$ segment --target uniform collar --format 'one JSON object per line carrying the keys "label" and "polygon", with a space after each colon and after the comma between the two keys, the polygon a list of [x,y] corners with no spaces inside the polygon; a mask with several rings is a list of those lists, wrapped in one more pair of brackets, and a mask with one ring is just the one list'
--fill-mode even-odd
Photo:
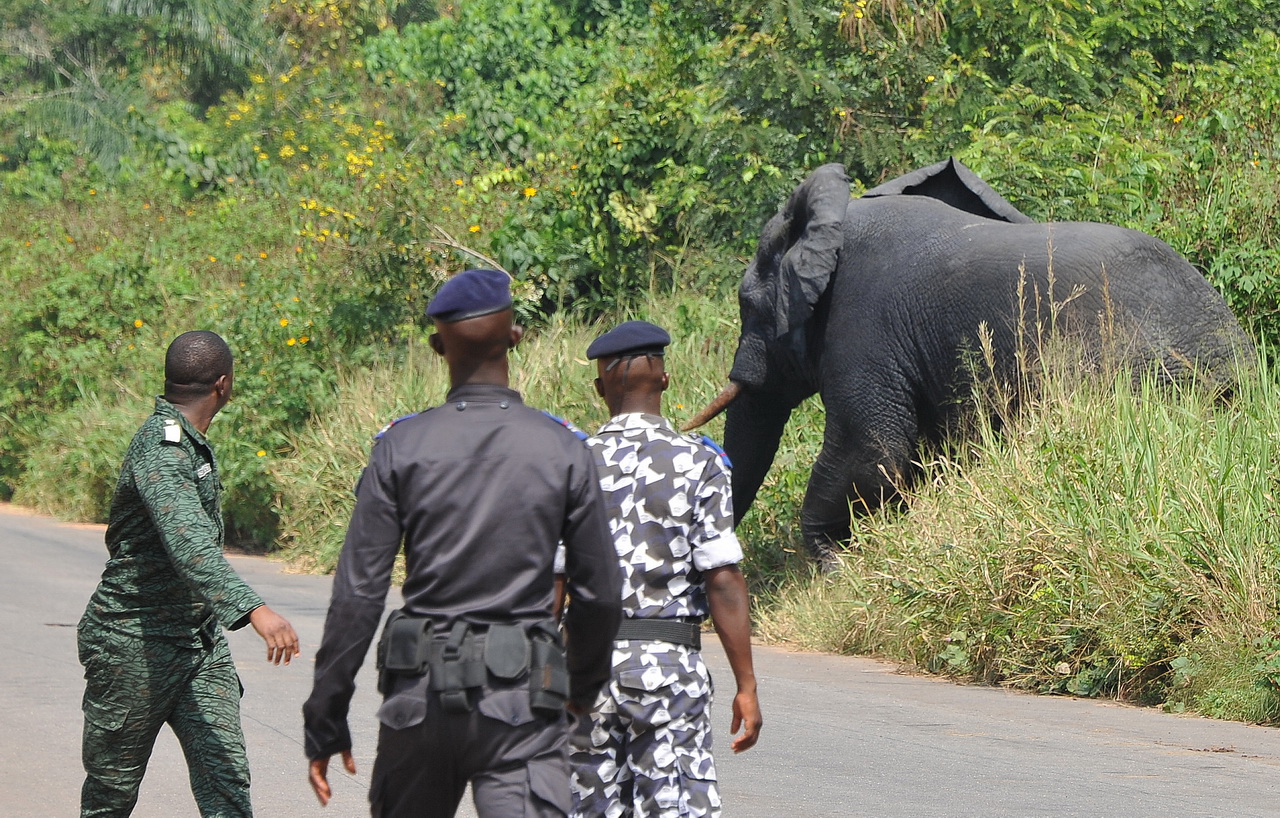
{"label": "uniform collar", "polygon": [[209,444],[204,434],[200,432],[181,410],[161,396],[156,396],[155,413],[162,417],[176,419],[186,434],[200,444],[207,447]]}
{"label": "uniform collar", "polygon": [[663,416],[637,412],[620,414],[613,417],[600,428],[599,433],[632,431],[641,430],[662,430],[675,434],[674,428]]}
{"label": "uniform collar", "polygon": [[522,404],[521,394],[509,388],[494,384],[467,384],[450,389],[445,400],[446,404],[464,400],[469,401],[509,401]]}

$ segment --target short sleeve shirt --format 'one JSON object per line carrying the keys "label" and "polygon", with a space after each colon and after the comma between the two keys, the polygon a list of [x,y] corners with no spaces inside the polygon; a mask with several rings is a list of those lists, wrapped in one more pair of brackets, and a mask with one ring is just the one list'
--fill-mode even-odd
{"label": "short sleeve shirt", "polygon": [[734,530],[729,468],[722,455],[699,438],[681,435],[661,416],[633,413],[615,416],[589,440],[609,515],[609,522],[623,574],[623,611],[629,617],[704,619],[709,613],[702,573],[707,570],[740,562],[744,556]]}

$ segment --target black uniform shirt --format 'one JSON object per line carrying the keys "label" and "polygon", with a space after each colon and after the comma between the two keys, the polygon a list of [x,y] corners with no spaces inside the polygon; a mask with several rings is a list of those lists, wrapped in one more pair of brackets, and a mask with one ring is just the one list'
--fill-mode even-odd
{"label": "black uniform shirt", "polygon": [[591,455],[581,440],[547,416],[524,405],[517,391],[490,385],[468,385],[451,390],[444,405],[396,423],[381,436],[357,488],[357,502],[338,565],[311,697],[304,707],[308,758],[326,757],[351,746],[346,717],[356,675],[380,621],[396,555],[404,541],[407,572],[403,593],[406,612],[432,618],[439,630],[459,619],[476,624],[543,621],[550,616],[554,583],[553,564],[557,541],[565,543],[568,590],[573,602],[565,614],[572,699],[588,706],[609,676],[612,643],[620,616],[620,575]]}

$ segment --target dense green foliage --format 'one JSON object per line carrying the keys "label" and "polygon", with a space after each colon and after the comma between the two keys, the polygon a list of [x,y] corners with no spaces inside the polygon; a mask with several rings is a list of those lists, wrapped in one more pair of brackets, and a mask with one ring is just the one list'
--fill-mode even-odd
{"label": "dense green foliage", "polygon": [[[125,439],[150,406],[167,340],[197,325],[224,333],[238,354],[237,398],[214,427],[229,491],[226,513],[242,544],[285,547],[303,563],[330,565],[369,434],[389,417],[440,398],[443,375],[424,349],[422,307],[442,279],[465,266],[500,266],[516,276],[519,313],[536,330],[518,365],[531,400],[586,423],[599,415],[578,357],[595,321],[652,314],[680,337],[678,390],[669,407],[677,417],[713,393],[728,368],[737,324],[732,292],[761,226],[799,179],[822,162],[842,161],[861,188],[955,154],[1033,218],[1101,220],[1143,229],[1167,241],[1203,270],[1259,340],[1280,339],[1280,41],[1280,7],[1267,0],[1035,2],[1024,0],[897,0],[605,3],[573,0],[53,0],[20,0],[0,8],[0,261],[8,296],[0,305],[0,493],[69,517],[101,520]],[[1068,664],[1071,689],[1160,697],[1221,648],[1263,663],[1263,647],[1218,643],[1200,608],[1163,611],[1170,628],[1137,645],[1087,628],[1051,650],[992,614],[991,601],[1025,597],[955,575],[966,610],[930,604],[928,616],[898,599],[857,590],[875,624],[822,644],[882,652],[959,673],[1057,690],[1032,669]],[[793,574],[795,510],[821,427],[821,407],[805,407],[745,528],[754,583],[768,601],[819,592]],[[909,548],[934,549],[943,529],[924,498],[903,519],[867,521],[860,576],[885,576]],[[1131,467],[1072,446],[1128,447],[1126,439],[1041,440],[1026,482],[1079,509],[1053,471],[1101,462],[1099,480]],[[1052,526],[1054,552],[1097,548],[1111,530],[1126,550],[1200,524],[1165,520],[1149,531],[1123,530],[1120,519],[1073,521],[1065,513]],[[948,550],[972,570],[1006,558],[996,547],[1012,531],[960,519],[977,551]],[[1271,439],[1264,384],[1241,418],[1207,420]],[[1244,528],[1215,540],[1238,550],[1273,540],[1249,508],[1238,513]],[[1066,607],[1086,605],[1097,579],[1074,573],[1054,587]],[[1235,620],[1237,643],[1266,632],[1275,607],[1265,594],[1253,619]],[[1156,401],[1136,413],[1135,428],[1195,413]],[[1124,482],[1090,490],[1142,504],[1152,488]],[[1156,627],[1136,603],[1112,607],[1123,628]],[[1043,498],[997,509],[1027,526],[1033,509],[1055,508]],[[1251,554],[1252,583],[1275,585],[1265,555]],[[901,616],[925,635],[895,642],[887,625]],[[937,470],[943,497],[975,472]],[[1181,504],[1209,503],[1210,485],[1185,488]],[[1089,398],[1104,418],[1120,414],[1105,391]],[[1099,420],[1053,419],[1085,429],[1106,428]],[[1204,693],[1177,700],[1212,711]],[[1014,617],[1049,617],[1033,605]]]}

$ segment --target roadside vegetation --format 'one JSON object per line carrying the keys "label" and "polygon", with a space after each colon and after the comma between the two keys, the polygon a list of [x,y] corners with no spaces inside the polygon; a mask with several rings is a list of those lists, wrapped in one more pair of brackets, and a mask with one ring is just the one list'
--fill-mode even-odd
{"label": "roadside vegetation", "polygon": [[755,507],[742,526],[761,637],[811,648],[877,654],[929,672],[1047,692],[1117,697],[1231,718],[1280,721],[1280,547],[1274,515],[1280,422],[1272,354],[1280,334],[1280,11],[1263,0],[1055,3],[996,0],[610,4],[572,0],[193,0],[189,3],[17,0],[0,12],[0,335],[0,495],[73,520],[103,520],[122,450],[157,392],[164,345],[181,330],[204,326],[226,335],[237,353],[237,397],[214,425],[230,529],[240,547],[275,552],[307,571],[332,568],[371,435],[389,420],[441,400],[446,374],[425,343],[424,303],[443,279],[466,266],[499,266],[516,276],[519,314],[532,330],[516,356],[516,384],[531,402],[588,428],[604,419],[582,351],[600,327],[625,317],[651,318],[672,330],[670,417],[688,418],[722,387],[737,338],[736,284],[761,227],[799,179],[822,162],[844,162],[859,189],[954,154],[1030,217],[1105,221],[1152,232],[1189,258],[1224,295],[1265,353],[1230,402],[1136,384],[1122,373],[1091,379],[1057,368],[1005,418],[999,391],[986,397],[1004,432],[981,427],[975,443],[929,460],[905,507],[860,520],[842,572],[817,579],[799,554],[798,507],[822,435],[821,405],[798,411]]}

